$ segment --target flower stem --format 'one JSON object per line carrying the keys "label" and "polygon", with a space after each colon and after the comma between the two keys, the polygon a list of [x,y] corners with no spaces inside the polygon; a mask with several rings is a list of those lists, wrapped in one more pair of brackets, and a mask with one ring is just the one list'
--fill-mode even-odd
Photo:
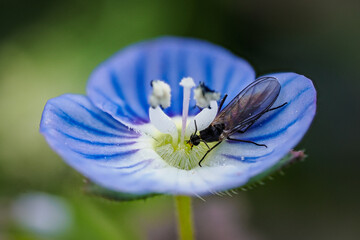
{"label": "flower stem", "polygon": [[191,197],[187,196],[175,196],[175,202],[177,211],[178,227],[179,239],[182,240],[193,240],[194,238],[193,223],[192,214]]}

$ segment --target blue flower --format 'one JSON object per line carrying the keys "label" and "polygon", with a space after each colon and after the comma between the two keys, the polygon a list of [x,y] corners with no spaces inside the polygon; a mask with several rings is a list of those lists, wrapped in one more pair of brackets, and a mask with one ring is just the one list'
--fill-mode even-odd
{"label": "blue flower", "polygon": [[[295,73],[276,73],[267,75],[277,78],[281,85],[281,91],[273,107],[288,102],[283,108],[265,114],[247,131],[239,136],[244,139],[266,144],[266,148],[247,143],[224,141],[206,157],[201,168],[196,164],[187,169],[182,169],[168,159],[167,146],[173,143],[169,134],[162,134],[149,119],[149,107],[148,99],[152,91],[151,80],[163,80],[171,87],[171,106],[163,111],[175,122],[178,131],[181,120],[183,97],[183,88],[179,86],[179,81],[185,77],[192,77],[197,84],[204,82],[209,88],[228,96],[226,104],[255,79],[255,72],[247,62],[221,47],[199,40],[167,37],[135,44],[119,52],[96,68],[89,78],[87,89],[87,96],[71,94],[66,94],[49,100],[45,107],[39,129],[51,147],[71,166],[96,183],[111,190],[135,194],[161,193],[183,195],[201,195],[243,186],[252,178],[272,167],[299,142],[309,127],[316,112],[316,92],[310,79]],[[197,161],[206,148],[186,149],[180,161],[188,161],[191,156]],[[190,102],[189,116],[191,118],[199,112],[198,108],[191,108],[197,104],[192,98]]]}

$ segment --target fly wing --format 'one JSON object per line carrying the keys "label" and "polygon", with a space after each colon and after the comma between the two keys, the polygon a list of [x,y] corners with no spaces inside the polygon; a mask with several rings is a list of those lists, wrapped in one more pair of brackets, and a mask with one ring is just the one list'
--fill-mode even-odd
{"label": "fly wing", "polygon": [[281,87],[277,79],[273,77],[263,77],[256,80],[245,88],[218,114],[212,123],[212,125],[219,124],[224,124],[225,126],[224,132],[225,132],[229,135],[248,126],[252,121],[260,117],[264,112],[270,108],[277,98],[279,94]]}

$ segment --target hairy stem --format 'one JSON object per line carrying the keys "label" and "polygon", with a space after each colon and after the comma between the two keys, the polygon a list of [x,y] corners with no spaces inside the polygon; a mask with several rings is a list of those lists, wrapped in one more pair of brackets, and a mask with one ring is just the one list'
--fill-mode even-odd
{"label": "hairy stem", "polygon": [[193,240],[194,238],[193,221],[192,216],[192,212],[191,197],[187,196],[175,196],[175,201],[177,213],[178,225],[178,229],[179,239],[182,240]]}

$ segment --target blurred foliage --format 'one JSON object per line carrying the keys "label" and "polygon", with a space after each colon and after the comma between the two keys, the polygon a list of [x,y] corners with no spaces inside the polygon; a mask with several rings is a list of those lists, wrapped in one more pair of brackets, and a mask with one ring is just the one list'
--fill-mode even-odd
{"label": "blurred foliage", "polygon": [[[166,223],[173,217],[171,197],[157,197],[144,201],[117,203],[85,195],[81,191],[83,177],[65,164],[47,145],[37,129],[46,100],[67,92],[84,94],[87,78],[95,66],[118,50],[134,42],[163,35],[175,35],[197,37],[222,45],[251,62],[259,74],[277,71],[292,71],[304,74],[313,80],[318,90],[318,113],[310,131],[299,146],[309,154],[308,160],[285,172],[291,172],[262,187],[240,195],[249,199],[251,212],[250,224],[267,239],[357,239],[360,234],[357,224],[360,220],[360,190],[356,183],[360,180],[357,148],[360,116],[358,64],[360,60],[360,2],[355,0],[271,1],[260,0],[250,1],[227,0],[223,1],[168,1],[162,0],[144,1],[79,1],[47,1],[1,0],[0,6],[0,217],[0,239],[137,239],[150,238],[150,228],[157,228],[166,233]],[[75,221],[73,228],[59,236],[38,236],[23,230],[11,221],[8,208],[20,192],[41,191],[65,197],[74,211]],[[206,218],[198,220],[199,227],[212,230],[207,224],[210,220]],[[203,206],[199,199],[195,204]],[[226,197],[221,202],[230,202]]]}

